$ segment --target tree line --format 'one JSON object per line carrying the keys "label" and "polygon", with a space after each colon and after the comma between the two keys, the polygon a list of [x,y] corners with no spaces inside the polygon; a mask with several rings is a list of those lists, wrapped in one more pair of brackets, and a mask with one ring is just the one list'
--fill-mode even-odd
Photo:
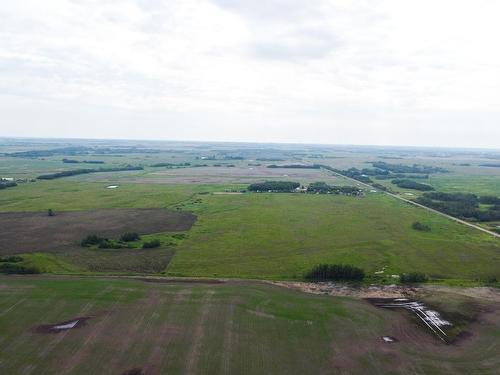
{"label": "tree line", "polygon": [[424,191],[429,191],[434,190],[434,189],[431,185],[419,183],[409,179],[395,179],[391,181],[391,183],[396,185],[401,188],[411,189],[415,190]]}
{"label": "tree line", "polygon": [[12,181],[1,181],[0,184],[0,190],[5,189],[10,187],[14,187],[17,186],[17,183]]}
{"label": "tree line", "polygon": [[108,168],[90,169],[80,169],[64,171],[51,174],[42,175],[37,177],[37,179],[42,180],[49,180],[66,177],[77,175],[93,173],[104,172],[130,171],[137,170],[142,170],[145,168],[138,166],[129,166],[131,165],[123,167]]}
{"label": "tree line", "polygon": [[267,182],[256,183],[250,184],[248,188],[249,191],[258,192],[293,192],[296,188],[300,187],[300,183],[296,182],[284,181],[265,181]]}
{"label": "tree line", "polygon": [[408,173],[425,174],[440,173],[444,173],[449,172],[445,169],[440,167],[429,166],[425,165],[414,164],[410,166],[402,164],[393,164],[380,161],[371,162],[373,167],[392,172],[393,173]]}
{"label": "tree line", "polygon": [[320,264],[315,266],[303,276],[307,280],[318,282],[319,281],[360,281],[364,279],[365,275],[364,271],[360,268],[351,265],[337,264]]}
{"label": "tree line", "polygon": [[[500,220],[500,198],[493,196],[483,196],[479,197],[475,194],[463,193],[455,193],[429,192],[424,194],[416,199],[418,203],[456,217],[464,219],[471,219],[484,222],[489,221],[496,221]],[[485,204],[490,206],[482,210],[478,204]]]}
{"label": "tree line", "polygon": [[334,194],[357,195],[361,195],[362,190],[357,187],[351,186],[337,186],[329,185],[324,182],[312,182],[307,187],[301,186],[299,182],[283,181],[267,181],[265,182],[249,184],[248,191],[257,192],[295,192],[299,187],[301,192],[319,194]]}
{"label": "tree line", "polygon": [[71,159],[63,158],[62,161],[64,163],[73,164],[77,164],[81,163],[86,164],[103,164],[106,162],[99,160],[86,160],[80,161],[75,159]]}
{"label": "tree line", "polygon": [[307,193],[331,194],[359,195],[363,191],[357,187],[351,186],[339,186],[329,185],[324,182],[314,182],[309,184],[306,190]]}

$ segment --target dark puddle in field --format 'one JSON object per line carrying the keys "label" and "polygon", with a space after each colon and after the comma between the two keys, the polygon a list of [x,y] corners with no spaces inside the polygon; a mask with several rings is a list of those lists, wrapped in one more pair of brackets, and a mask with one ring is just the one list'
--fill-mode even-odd
{"label": "dark puddle in field", "polygon": [[[431,309],[421,302],[405,298],[367,298],[368,301],[375,306],[380,308],[395,309],[404,309],[413,313],[422,323],[426,327],[436,336],[442,341],[446,343],[450,343],[446,330],[454,325],[449,321],[444,319],[439,312]],[[390,338],[390,336],[383,336],[383,341],[388,343],[392,342],[385,337]]]}
{"label": "dark puddle in field", "polygon": [[126,371],[121,374],[123,375],[145,375],[145,372],[141,369],[143,368],[132,368],[134,369],[126,370]]}
{"label": "dark puddle in field", "polygon": [[73,329],[77,329],[82,327],[86,325],[86,321],[92,317],[77,317],[77,318],[54,324],[40,325],[35,327],[34,331],[38,333],[58,333]]}

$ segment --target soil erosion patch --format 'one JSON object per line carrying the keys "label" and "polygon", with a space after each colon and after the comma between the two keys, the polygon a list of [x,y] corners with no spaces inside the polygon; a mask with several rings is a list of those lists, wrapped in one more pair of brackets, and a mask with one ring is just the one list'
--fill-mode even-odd
{"label": "soil erosion patch", "polygon": [[125,232],[136,232],[140,234],[149,234],[162,232],[181,231],[189,230],[196,220],[196,216],[190,213],[157,208],[155,209],[110,209],[82,211],[57,212],[55,216],[48,216],[46,212],[6,212],[0,213],[0,228],[2,228],[2,240],[0,244],[0,255],[40,251],[52,251],[72,248],[77,249],[82,238],[90,234],[96,234],[103,237],[117,237]]}

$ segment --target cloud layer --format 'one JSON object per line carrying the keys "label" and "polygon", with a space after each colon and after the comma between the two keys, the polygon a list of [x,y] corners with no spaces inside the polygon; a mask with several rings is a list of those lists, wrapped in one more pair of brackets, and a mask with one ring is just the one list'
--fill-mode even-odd
{"label": "cloud layer", "polygon": [[353,2],[345,0],[328,1],[270,0],[263,2],[236,0],[80,0],[22,1],[6,0],[0,4],[0,128],[0,135],[147,138],[209,140],[285,141],[300,142],[463,146],[500,148],[500,52],[496,46],[500,25],[495,18],[500,12],[500,2],[487,0],[471,2],[446,0],[440,1],[378,0]]}

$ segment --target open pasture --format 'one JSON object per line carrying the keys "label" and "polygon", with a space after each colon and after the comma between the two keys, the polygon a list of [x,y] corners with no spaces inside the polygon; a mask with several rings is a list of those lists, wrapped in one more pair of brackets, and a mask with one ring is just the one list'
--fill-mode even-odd
{"label": "open pasture", "polygon": [[[147,282],[132,279],[17,277],[0,277],[0,368],[7,374],[40,374],[45,373],[70,374],[130,374],[132,369],[141,374],[260,374],[264,373],[283,374],[386,374],[390,373],[433,374],[496,374],[500,364],[499,309],[491,302],[486,302],[490,312],[477,316],[478,322],[468,325],[469,337],[451,345],[445,345],[416,323],[404,312],[379,309],[364,301],[342,297],[317,296],[263,284],[244,282],[211,283]],[[384,343],[382,336],[393,336],[398,342]],[[446,301],[453,302],[456,297],[450,296]]]}
{"label": "open pasture", "polygon": [[[248,193],[237,195],[208,195],[200,196],[201,203],[183,205],[182,209],[191,210],[198,215],[198,220],[191,230],[187,239],[178,246],[176,254],[167,269],[167,274],[177,276],[236,277],[285,279],[302,277],[303,273],[318,263],[351,264],[361,267],[371,275],[380,270],[385,269],[383,276],[390,282],[392,274],[414,271],[424,272],[433,277],[472,279],[494,276],[500,278],[500,243],[494,238],[440,216],[412,206],[380,193],[367,193],[362,197],[352,197],[329,195]],[[416,220],[432,227],[430,232],[415,231],[411,227]]]}

